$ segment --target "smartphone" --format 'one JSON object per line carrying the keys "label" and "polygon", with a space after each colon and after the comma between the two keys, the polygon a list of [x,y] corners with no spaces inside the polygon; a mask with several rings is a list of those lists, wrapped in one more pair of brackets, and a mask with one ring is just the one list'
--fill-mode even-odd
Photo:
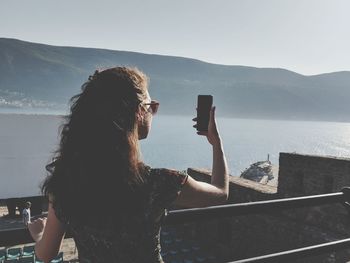
{"label": "smartphone", "polygon": [[213,96],[209,95],[198,95],[197,108],[197,131],[208,131],[209,119],[210,111],[212,107],[213,101]]}

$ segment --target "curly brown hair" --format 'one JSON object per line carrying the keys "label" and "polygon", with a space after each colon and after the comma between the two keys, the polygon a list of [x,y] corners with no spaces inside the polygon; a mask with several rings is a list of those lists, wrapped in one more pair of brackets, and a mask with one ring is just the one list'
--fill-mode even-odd
{"label": "curly brown hair", "polygon": [[145,180],[143,173],[145,167],[140,158],[138,137],[137,110],[141,102],[145,100],[148,83],[147,76],[136,68],[120,67],[115,67],[96,72],[82,87],[82,92],[71,98],[70,114],[66,117],[61,132],[61,138],[59,148],[56,152],[53,162],[47,165],[48,176],[42,186],[43,194],[50,197],[56,212],[61,214],[67,221],[91,218],[91,205],[96,215],[103,213],[117,216],[116,207],[132,208],[138,205],[142,191],[137,190]]}

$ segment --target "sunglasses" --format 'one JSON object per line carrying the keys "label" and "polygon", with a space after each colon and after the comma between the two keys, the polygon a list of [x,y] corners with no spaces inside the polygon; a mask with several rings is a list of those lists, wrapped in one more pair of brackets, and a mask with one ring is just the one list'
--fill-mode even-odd
{"label": "sunglasses", "polygon": [[143,105],[149,105],[150,107],[148,109],[149,113],[150,111],[152,115],[155,115],[157,113],[160,103],[157,101],[153,100],[149,103],[143,103]]}

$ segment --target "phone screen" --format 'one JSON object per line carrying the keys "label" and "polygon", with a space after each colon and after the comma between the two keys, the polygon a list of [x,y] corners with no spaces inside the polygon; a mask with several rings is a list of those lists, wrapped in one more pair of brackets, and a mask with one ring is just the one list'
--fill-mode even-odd
{"label": "phone screen", "polygon": [[209,118],[210,112],[213,102],[213,96],[209,95],[198,95],[197,110],[197,131],[208,131]]}

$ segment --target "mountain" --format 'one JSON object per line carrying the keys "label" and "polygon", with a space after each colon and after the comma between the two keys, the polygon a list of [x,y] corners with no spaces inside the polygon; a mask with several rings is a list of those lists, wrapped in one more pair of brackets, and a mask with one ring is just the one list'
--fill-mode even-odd
{"label": "mountain", "polygon": [[69,98],[80,91],[80,86],[96,68],[103,68],[117,65],[136,66],[147,74],[150,78],[150,88],[151,96],[161,102],[160,113],[182,115],[194,115],[197,94],[212,94],[220,115],[230,117],[291,119],[345,121],[350,121],[350,72],[346,71],[310,76],[305,76],[288,70],[275,68],[258,68],[243,66],[230,66],[214,64],[188,58],[89,48],[51,46],[42,44],[32,43],[14,39],[0,38],[0,109],[11,108],[15,110],[21,108],[35,110],[66,109]]}

